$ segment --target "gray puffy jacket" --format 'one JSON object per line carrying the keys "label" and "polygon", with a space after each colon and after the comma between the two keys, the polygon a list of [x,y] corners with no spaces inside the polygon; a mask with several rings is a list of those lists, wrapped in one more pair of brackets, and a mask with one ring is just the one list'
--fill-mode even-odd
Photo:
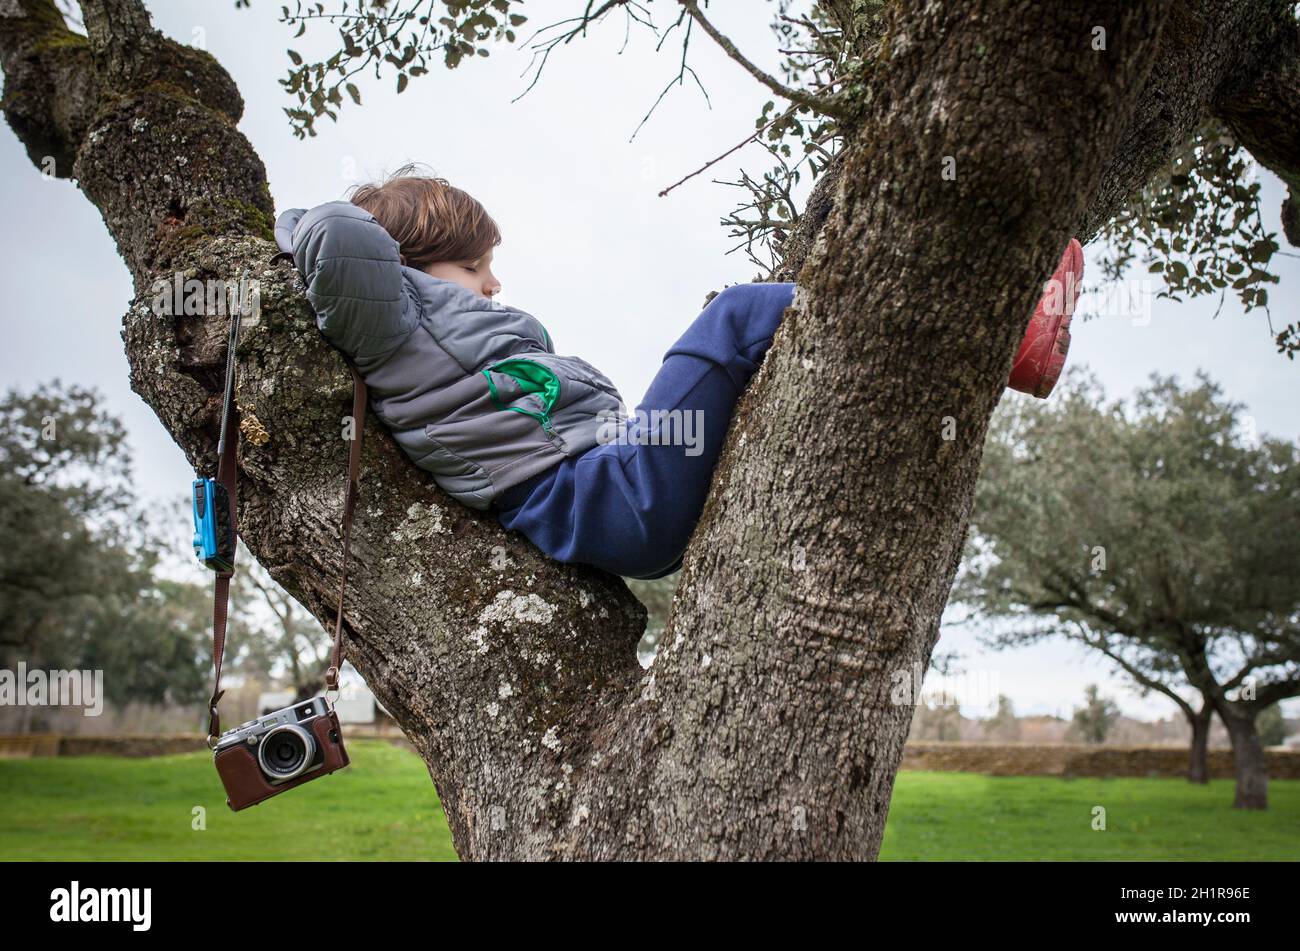
{"label": "gray puffy jacket", "polygon": [[459,285],[401,265],[398,245],[370,213],[348,202],[338,200],[307,211],[295,208],[280,215],[274,228],[280,249],[290,253],[304,278],[321,333],[354,362],[368,384],[372,409],[418,466],[431,472],[440,486],[467,506],[485,510],[501,491],[597,445],[600,428],[627,415],[621,396],[609,380],[583,359],[556,355],[546,329],[525,311],[487,299]]}

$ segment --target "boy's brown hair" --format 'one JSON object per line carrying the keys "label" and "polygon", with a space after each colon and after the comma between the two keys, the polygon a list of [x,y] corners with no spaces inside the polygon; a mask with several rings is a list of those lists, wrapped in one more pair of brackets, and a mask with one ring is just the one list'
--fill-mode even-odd
{"label": "boy's brown hair", "polygon": [[350,201],[370,213],[399,244],[403,264],[420,270],[439,262],[477,260],[502,241],[499,228],[480,203],[464,191],[451,185],[443,178],[422,174],[417,165],[405,165],[381,183],[361,185],[350,197]]}

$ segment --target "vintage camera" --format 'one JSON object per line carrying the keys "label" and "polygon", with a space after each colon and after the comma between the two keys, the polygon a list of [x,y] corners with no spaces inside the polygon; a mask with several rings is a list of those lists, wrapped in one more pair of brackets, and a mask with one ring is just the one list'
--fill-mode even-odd
{"label": "vintage camera", "polygon": [[336,713],[323,697],[315,697],[247,722],[221,734],[212,745],[215,763],[227,793],[228,806],[235,812],[302,784],[349,765]]}

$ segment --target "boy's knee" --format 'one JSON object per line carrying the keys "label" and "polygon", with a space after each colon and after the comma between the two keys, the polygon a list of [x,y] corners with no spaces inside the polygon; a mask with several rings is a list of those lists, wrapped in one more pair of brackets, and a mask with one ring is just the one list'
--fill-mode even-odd
{"label": "boy's knee", "polygon": [[753,283],[741,283],[728,286],[719,291],[708,303],[708,308],[722,308],[733,304],[742,299],[752,295]]}
{"label": "boy's knee", "polygon": [[781,321],[785,310],[793,299],[793,283],[750,282],[731,286],[719,293],[710,306],[716,304],[738,351],[759,343],[770,341]]}
{"label": "boy's knee", "polygon": [[737,284],[726,287],[709,302],[708,309],[720,312],[727,317],[746,316],[756,309],[762,309],[771,295],[766,289],[771,286],[763,283],[750,282]]}
{"label": "boy's knee", "polygon": [[710,301],[709,305],[753,307],[758,306],[779,312],[792,301],[795,285],[791,282],[760,282],[744,282],[728,286],[721,291]]}
{"label": "boy's knee", "polygon": [[742,370],[747,374],[762,356],[780,322],[783,313],[791,298],[793,285],[765,283],[748,283],[727,287],[716,295],[687,331],[668,352],[669,356],[680,353],[706,358],[724,367],[730,367],[740,356],[745,358]]}

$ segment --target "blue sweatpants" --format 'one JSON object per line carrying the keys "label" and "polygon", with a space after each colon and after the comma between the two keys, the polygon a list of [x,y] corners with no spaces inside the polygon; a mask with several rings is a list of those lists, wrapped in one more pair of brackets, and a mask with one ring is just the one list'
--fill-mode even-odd
{"label": "blue sweatpants", "polygon": [[713,298],[666,355],[637,411],[629,418],[625,440],[601,444],[501,493],[493,506],[503,527],[520,531],[549,556],[557,561],[588,563],[625,577],[652,579],[676,572],[703,507],[736,401],[763,360],[796,286],[792,283],[748,283],[728,287]]}

